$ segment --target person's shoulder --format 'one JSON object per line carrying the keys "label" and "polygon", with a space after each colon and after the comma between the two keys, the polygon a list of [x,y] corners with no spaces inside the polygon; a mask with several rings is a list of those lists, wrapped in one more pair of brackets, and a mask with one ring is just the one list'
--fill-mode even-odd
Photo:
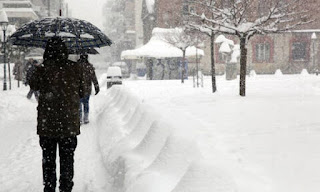
{"label": "person's shoulder", "polygon": [[42,64],[44,66],[54,66],[55,64],[54,60],[44,60]]}
{"label": "person's shoulder", "polygon": [[78,72],[83,70],[83,67],[80,63],[69,60],[68,60],[66,64],[66,66]]}
{"label": "person's shoulder", "polygon": [[70,60],[67,60],[67,65],[72,66],[74,66],[78,63]]}
{"label": "person's shoulder", "polygon": [[95,69],[92,63],[88,62],[87,65],[88,65],[90,69],[94,70]]}

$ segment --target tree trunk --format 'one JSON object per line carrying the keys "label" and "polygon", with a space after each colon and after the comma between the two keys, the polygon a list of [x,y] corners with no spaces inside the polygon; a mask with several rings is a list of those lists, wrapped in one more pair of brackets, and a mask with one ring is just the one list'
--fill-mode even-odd
{"label": "tree trunk", "polygon": [[214,51],[214,43],[215,35],[212,33],[210,38],[211,42],[210,41],[211,47],[211,69],[212,85],[212,92],[215,93],[217,89],[216,84],[215,70],[215,66]]}
{"label": "tree trunk", "polygon": [[185,64],[186,50],[182,50],[183,52],[182,64],[181,75],[181,83],[184,83],[185,71]]}
{"label": "tree trunk", "polygon": [[245,96],[246,94],[246,83],[247,59],[247,52],[246,43],[246,39],[245,37],[241,37],[240,40],[240,48],[241,52],[240,61],[240,96]]}

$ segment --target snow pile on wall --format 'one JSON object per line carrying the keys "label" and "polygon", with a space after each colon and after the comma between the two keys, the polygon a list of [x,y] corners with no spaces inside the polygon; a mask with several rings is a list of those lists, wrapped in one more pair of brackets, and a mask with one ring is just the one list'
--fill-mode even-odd
{"label": "snow pile on wall", "polygon": [[301,71],[301,75],[306,76],[310,74],[308,72],[307,69],[304,69]]}
{"label": "snow pile on wall", "polygon": [[282,76],[283,74],[281,70],[279,69],[277,69],[275,73],[275,76]]}
{"label": "snow pile on wall", "polygon": [[[157,111],[134,96],[123,86],[114,86],[107,92],[105,105],[98,118],[99,141],[103,155],[103,160],[109,173],[113,179],[113,191],[128,192],[180,192],[184,191],[205,192],[231,192],[236,191],[236,187],[232,178],[225,172],[202,162],[202,158],[197,146],[192,137],[192,134],[183,132]],[[186,123],[179,126],[182,127],[188,126]],[[107,134],[109,139],[105,138]]]}
{"label": "snow pile on wall", "polygon": [[256,77],[257,74],[256,74],[255,70],[251,70],[250,73],[250,77]]}

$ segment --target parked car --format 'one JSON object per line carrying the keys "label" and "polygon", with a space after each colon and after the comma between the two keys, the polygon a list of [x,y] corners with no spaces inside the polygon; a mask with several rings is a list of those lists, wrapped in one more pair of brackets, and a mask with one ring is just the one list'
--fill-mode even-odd
{"label": "parked car", "polygon": [[116,66],[110,66],[107,71],[107,88],[109,88],[113,85],[116,84],[121,85],[122,83],[122,75],[121,68]]}
{"label": "parked car", "polygon": [[128,65],[127,66],[126,62],[120,61],[119,62],[115,62],[110,65],[112,66],[116,66],[121,68],[122,76],[124,78],[129,78],[130,76]]}

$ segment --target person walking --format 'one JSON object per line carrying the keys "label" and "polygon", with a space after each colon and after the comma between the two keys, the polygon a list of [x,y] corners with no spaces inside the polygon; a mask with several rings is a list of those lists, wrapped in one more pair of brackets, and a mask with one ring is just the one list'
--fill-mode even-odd
{"label": "person walking", "polygon": [[[32,64],[28,66],[26,73],[26,77],[25,84],[28,85],[30,81],[31,76],[32,76],[35,71],[36,68],[40,67],[40,65],[38,61],[32,59]],[[27,95],[27,98],[30,99],[31,99],[32,95],[34,94],[37,101],[38,101],[39,95],[39,91],[37,91],[33,90],[30,86],[30,89]]]}
{"label": "person walking", "polygon": [[15,80],[20,81],[24,80],[23,79],[23,75],[24,69],[22,62],[19,60],[18,59],[15,63],[13,70],[13,75],[15,76]]}
{"label": "person walking", "polygon": [[89,63],[87,54],[81,54],[78,63],[83,67],[84,77],[84,85],[85,83],[84,97],[80,99],[80,105],[79,109],[80,115],[80,123],[84,123],[83,122],[86,124],[89,123],[89,103],[90,97],[92,90],[92,82],[94,85],[95,91],[95,95],[97,95],[98,94],[100,90],[98,81],[95,73],[95,69],[91,63]]}
{"label": "person walking", "polygon": [[34,61],[32,57],[30,57],[24,64],[24,68],[23,72],[25,76],[26,76],[28,69],[33,66]]}
{"label": "person walking", "polygon": [[42,160],[43,176],[44,192],[54,192],[56,187],[56,152],[58,147],[60,159],[60,173],[59,186],[60,192],[71,192],[74,185],[73,179],[74,175],[74,153],[77,146],[77,137],[80,133],[79,108],[80,98],[83,98],[84,83],[82,67],[75,62],[68,60],[68,50],[64,42],[58,37],[52,37],[47,43],[45,48],[43,65],[36,69],[35,73],[31,76],[29,84],[31,88],[40,92],[39,100],[37,110],[38,110],[37,125],[37,134],[39,135],[40,145],[42,149]]}

